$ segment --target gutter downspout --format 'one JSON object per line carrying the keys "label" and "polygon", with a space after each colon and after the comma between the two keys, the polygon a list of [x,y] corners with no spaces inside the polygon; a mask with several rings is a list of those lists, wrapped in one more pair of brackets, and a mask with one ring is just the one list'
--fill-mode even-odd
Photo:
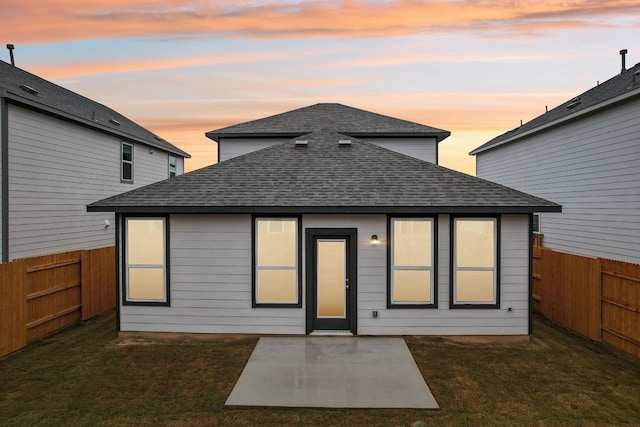
{"label": "gutter downspout", "polygon": [[530,337],[533,333],[533,264],[534,260],[533,255],[533,245],[534,247],[533,238],[533,213],[529,213],[529,240],[528,249],[529,255],[528,282],[528,333]]}
{"label": "gutter downspout", "polygon": [[1,171],[0,206],[2,214],[1,226],[1,239],[2,255],[0,262],[5,263],[9,261],[9,165],[8,110],[8,103],[6,97],[0,97],[0,142],[1,148],[0,153]]}

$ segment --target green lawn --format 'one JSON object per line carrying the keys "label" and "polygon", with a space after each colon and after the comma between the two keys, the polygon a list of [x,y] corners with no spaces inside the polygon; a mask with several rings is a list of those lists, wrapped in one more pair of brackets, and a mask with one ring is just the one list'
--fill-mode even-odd
{"label": "green lawn", "polygon": [[62,426],[253,425],[438,425],[598,425],[640,425],[640,360],[604,345],[591,342],[538,317],[534,321],[534,335],[529,345],[488,345],[456,344],[428,338],[406,338],[407,343],[442,409],[438,411],[399,410],[226,409],[223,405],[258,339],[254,337],[233,337],[208,341],[142,341],[121,344],[116,337],[114,312],[45,338],[31,346],[0,360],[0,425],[32,426],[39,425]]}

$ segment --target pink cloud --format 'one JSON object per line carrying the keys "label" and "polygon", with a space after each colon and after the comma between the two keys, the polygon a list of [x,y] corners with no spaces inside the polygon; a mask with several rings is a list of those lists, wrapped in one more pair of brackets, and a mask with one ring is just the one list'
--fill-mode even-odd
{"label": "pink cloud", "polygon": [[236,54],[214,55],[203,57],[187,57],[155,60],[123,61],[111,61],[83,63],[48,63],[40,65],[36,65],[38,72],[50,79],[57,79],[100,74],[111,73],[148,71],[153,70],[194,67],[198,66],[232,64],[258,62],[275,61],[298,56],[302,54],[284,53],[270,53],[260,54],[252,53],[250,54]]}
{"label": "pink cloud", "polygon": [[640,5],[635,1],[625,0],[597,2],[587,0],[505,1],[478,0],[458,1],[432,0],[428,1],[400,0],[373,5],[365,1],[280,3],[266,1],[257,6],[247,2],[196,2],[192,1],[106,0],[88,2],[77,0],[49,0],[45,2],[25,2],[21,0],[5,0],[3,8],[8,19],[16,23],[11,32],[13,43],[35,43],[116,37],[160,36],[164,37],[217,35],[226,37],[269,38],[392,36],[438,31],[469,30],[508,32],[527,35],[537,35],[549,29],[602,26],[602,17],[613,16],[623,17],[640,13]]}

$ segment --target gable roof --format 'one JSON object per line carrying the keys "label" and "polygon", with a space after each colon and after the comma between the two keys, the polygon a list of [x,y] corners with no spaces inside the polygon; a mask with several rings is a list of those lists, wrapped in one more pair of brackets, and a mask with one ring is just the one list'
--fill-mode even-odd
{"label": "gable roof", "polygon": [[[408,213],[521,213],[562,210],[559,205],[500,185],[461,173],[328,130],[307,134],[302,139],[309,141],[307,146],[298,144],[293,140],[240,156],[202,169],[96,202],[88,206],[89,211],[177,213],[389,213],[397,212]],[[351,144],[339,144],[339,140],[351,139]]]}
{"label": "gable roof", "polygon": [[346,135],[354,137],[383,137],[387,136],[406,137],[435,137],[438,142],[449,136],[450,132],[432,127],[383,115],[335,103],[321,103],[260,119],[247,122],[208,132],[205,135],[216,142],[225,137],[295,137],[324,129],[331,129]]}
{"label": "gable roof", "polygon": [[0,96],[8,99],[12,102],[72,121],[78,124],[121,137],[128,140],[137,142],[185,157],[190,157],[189,154],[178,148],[141,126],[106,106],[0,60]]}
{"label": "gable roof", "polygon": [[605,108],[640,97],[640,62],[634,66],[608,80],[577,96],[555,108],[535,118],[529,122],[521,126],[496,137],[468,153],[474,155],[544,130],[598,111]]}

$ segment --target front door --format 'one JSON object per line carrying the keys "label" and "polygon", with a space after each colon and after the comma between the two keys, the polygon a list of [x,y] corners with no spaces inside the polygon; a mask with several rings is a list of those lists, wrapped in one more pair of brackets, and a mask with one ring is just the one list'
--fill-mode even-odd
{"label": "front door", "polygon": [[355,255],[357,239],[356,229],[307,229],[307,333],[315,331],[339,330],[350,331],[355,334],[356,327],[354,318],[356,299],[356,292]]}

